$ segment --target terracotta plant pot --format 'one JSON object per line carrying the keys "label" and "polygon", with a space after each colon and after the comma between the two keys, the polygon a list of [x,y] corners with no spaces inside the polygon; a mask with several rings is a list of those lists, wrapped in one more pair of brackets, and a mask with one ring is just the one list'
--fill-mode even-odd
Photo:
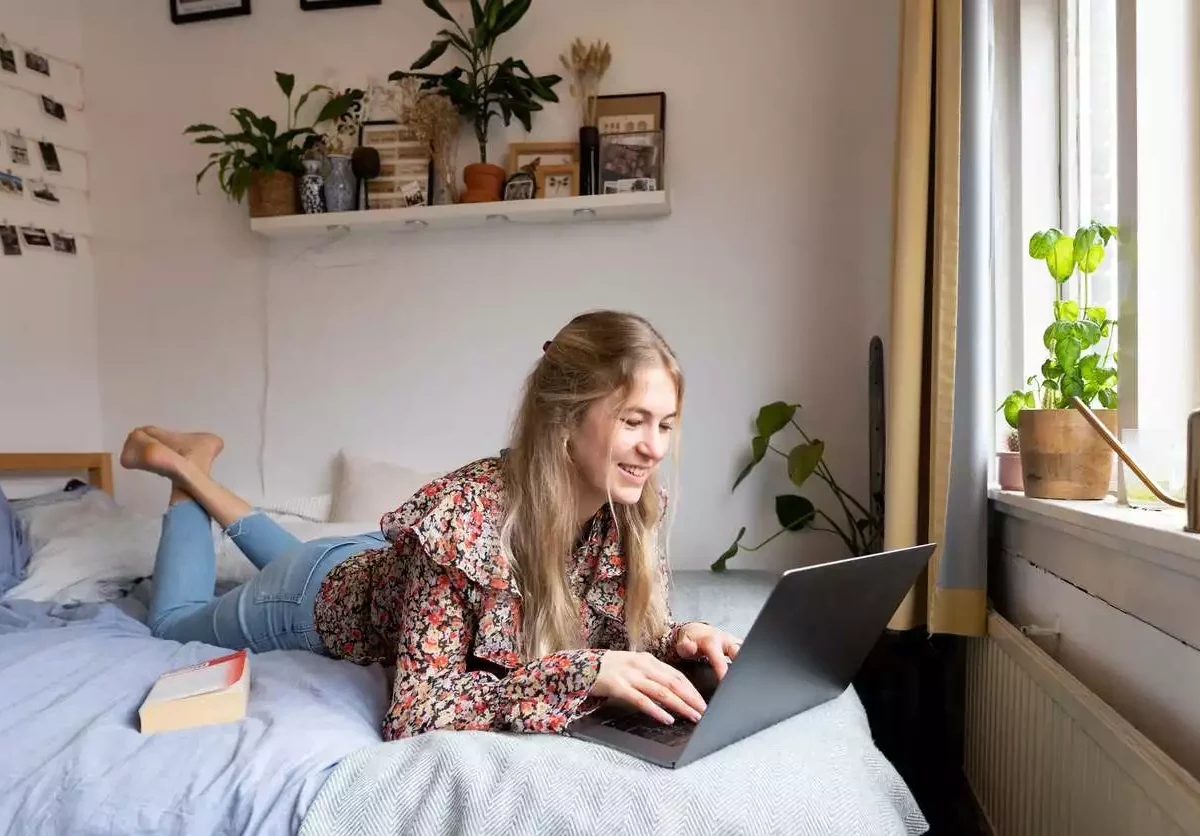
{"label": "terracotta plant pot", "polygon": [[[1025,494],[1031,497],[1051,499],[1103,499],[1107,494],[1111,480],[1115,455],[1112,450],[1077,410],[1069,408],[1056,410],[1022,409],[1019,414],[1018,427]],[[1118,429],[1117,411],[1110,409],[1092,410],[1103,424],[1116,436]]]}
{"label": "terracotta plant pot", "polygon": [[999,451],[997,455],[997,477],[1000,489],[1008,491],[1023,491],[1024,483],[1020,452],[1008,451]]}
{"label": "terracotta plant pot", "polygon": [[504,185],[507,174],[505,170],[499,166],[483,163],[474,163],[466,166],[464,170],[464,180],[466,188],[461,197],[461,202],[465,203],[498,201],[502,199]]}
{"label": "terracotta plant pot", "polygon": [[253,171],[250,175],[248,191],[249,211],[250,217],[267,217],[297,214],[297,199],[296,178],[292,173],[279,171],[268,174],[261,171]]}

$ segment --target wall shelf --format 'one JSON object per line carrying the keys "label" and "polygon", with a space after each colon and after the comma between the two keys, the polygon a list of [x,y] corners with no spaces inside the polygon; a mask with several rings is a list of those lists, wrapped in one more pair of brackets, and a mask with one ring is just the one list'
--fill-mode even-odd
{"label": "wall shelf", "polygon": [[312,236],[324,234],[416,232],[434,230],[517,224],[584,223],[595,221],[646,219],[670,215],[668,191],[657,191],[515,201],[414,207],[409,208],[256,218],[250,220],[251,231],[261,235],[275,238]]}

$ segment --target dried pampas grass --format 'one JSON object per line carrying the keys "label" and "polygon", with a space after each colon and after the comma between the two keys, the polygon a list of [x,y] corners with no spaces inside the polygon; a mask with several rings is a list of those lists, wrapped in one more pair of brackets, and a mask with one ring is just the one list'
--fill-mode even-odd
{"label": "dried pampas grass", "polygon": [[611,63],[612,55],[609,44],[598,40],[590,46],[577,37],[570,46],[569,53],[560,54],[560,60],[566,70],[573,75],[574,80],[570,87],[571,96],[580,100],[582,125],[594,127],[597,123],[596,103],[600,82]]}
{"label": "dried pampas grass", "polygon": [[384,98],[384,104],[399,122],[411,128],[417,140],[429,148],[438,176],[445,186],[447,202],[454,203],[458,201],[457,176],[457,149],[461,126],[460,114],[447,96],[439,92],[420,90],[420,81],[410,77],[397,82]]}

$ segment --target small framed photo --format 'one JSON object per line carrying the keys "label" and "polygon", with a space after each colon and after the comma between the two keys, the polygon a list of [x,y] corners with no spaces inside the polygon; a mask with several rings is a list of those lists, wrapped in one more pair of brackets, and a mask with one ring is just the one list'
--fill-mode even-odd
{"label": "small framed photo", "polygon": [[26,226],[22,226],[20,230],[26,246],[48,248],[52,245],[45,229],[40,227]]}
{"label": "small framed photo", "polygon": [[367,210],[405,208],[418,205],[428,205],[433,173],[432,156],[428,147],[417,140],[414,131],[408,126],[392,120],[364,122],[360,129],[359,145],[376,149],[380,158],[380,172],[378,176],[365,181],[362,208]]}
{"label": "small framed photo", "polygon": [[662,147],[664,135],[659,131],[640,132],[601,135],[599,152],[602,193],[608,194],[635,191],[657,191],[663,189]]}
{"label": "small framed photo", "polygon": [[12,47],[5,44],[0,44],[0,70],[10,73],[18,73],[15,51]]}
{"label": "small framed photo", "polygon": [[50,67],[48,59],[44,56],[38,53],[26,50],[25,55],[25,64],[28,69],[46,76],[50,76]]}
{"label": "small framed photo", "polygon": [[16,226],[11,224],[2,224],[0,227],[0,244],[2,244],[3,252],[4,256],[17,256],[21,255],[21,246],[18,231]]}
{"label": "small framed photo", "polygon": [[381,0],[300,0],[300,8],[305,11],[318,10],[359,6],[381,5]]}
{"label": "small framed photo", "polygon": [[538,198],[553,198],[579,196],[579,165],[575,163],[567,165],[559,165],[539,166],[536,175]]}
{"label": "small framed photo", "polygon": [[62,121],[66,121],[66,113],[64,105],[50,97],[41,94],[40,98],[43,110],[48,116]]}
{"label": "small framed photo", "polygon": [[536,161],[538,167],[561,165],[578,164],[579,160],[578,142],[531,142],[509,143],[507,171],[511,174]]}
{"label": "small framed photo", "polygon": [[596,104],[597,127],[600,134],[628,133],[665,130],[666,95],[663,91],[637,94],[603,95],[597,97]]}
{"label": "small framed photo", "polygon": [[174,24],[183,24],[250,14],[251,10],[250,0],[168,0],[171,19]]}

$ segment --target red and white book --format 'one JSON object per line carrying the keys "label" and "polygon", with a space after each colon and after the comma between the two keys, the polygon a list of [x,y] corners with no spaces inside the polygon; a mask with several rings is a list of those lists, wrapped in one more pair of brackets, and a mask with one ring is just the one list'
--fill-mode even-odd
{"label": "red and white book", "polygon": [[238,721],[246,716],[249,690],[249,656],[245,649],[234,653],[166,673],[159,677],[139,709],[141,733],[147,734]]}

